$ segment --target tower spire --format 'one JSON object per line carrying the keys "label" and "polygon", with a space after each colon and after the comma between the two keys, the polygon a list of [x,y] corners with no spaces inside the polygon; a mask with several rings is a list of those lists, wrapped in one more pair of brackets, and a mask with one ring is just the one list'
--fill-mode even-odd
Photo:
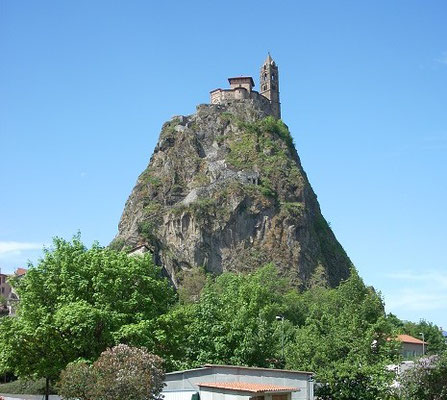
{"label": "tower spire", "polygon": [[260,94],[267,98],[270,102],[272,110],[273,115],[277,118],[281,118],[279,95],[279,77],[278,68],[275,62],[271,56],[269,51],[267,57],[261,68],[260,75]]}

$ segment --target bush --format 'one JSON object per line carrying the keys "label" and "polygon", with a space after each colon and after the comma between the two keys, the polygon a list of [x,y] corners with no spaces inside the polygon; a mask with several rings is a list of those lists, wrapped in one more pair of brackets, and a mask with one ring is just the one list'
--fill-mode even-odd
{"label": "bush", "polygon": [[91,393],[90,400],[141,400],[158,399],[163,387],[164,373],[162,366],[162,359],[149,353],[143,348],[131,347],[121,344],[103,352],[96,362],[93,365],[93,369],[97,375],[96,383]]}
{"label": "bush", "polygon": [[74,363],[70,363],[61,373],[60,380],[57,386],[58,393],[63,399],[72,400],[90,400],[90,393],[95,383],[95,375],[91,366],[85,362],[76,362]]}
{"label": "bush", "polygon": [[155,400],[160,398],[160,394],[163,387],[164,373],[162,366],[162,359],[149,353],[143,348],[132,347],[121,344],[103,352],[96,362],[91,366],[83,362],[69,364],[61,374],[59,385],[59,393],[63,399],[98,400]]}
{"label": "bush", "polygon": [[447,352],[440,356],[435,355],[419,359],[413,368],[406,371],[401,375],[400,384],[400,394],[402,400],[441,400],[447,398]]}

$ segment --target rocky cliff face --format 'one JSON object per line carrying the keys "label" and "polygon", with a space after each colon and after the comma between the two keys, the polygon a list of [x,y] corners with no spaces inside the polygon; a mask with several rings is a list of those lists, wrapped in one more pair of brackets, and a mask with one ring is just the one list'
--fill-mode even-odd
{"label": "rocky cliff face", "polygon": [[349,275],[350,261],[322,215],[315,195],[302,168],[287,126],[267,114],[261,105],[252,100],[237,100],[224,105],[199,105],[194,115],[175,117],[163,126],[158,143],[147,168],[140,176],[127,202],[119,224],[119,232],[111,245],[116,248],[144,243],[153,251],[156,263],[163,266],[174,283],[178,284],[178,272],[203,265],[209,272],[218,273],[225,271],[248,271],[272,261],[297,286],[304,288],[320,285],[333,287]]}

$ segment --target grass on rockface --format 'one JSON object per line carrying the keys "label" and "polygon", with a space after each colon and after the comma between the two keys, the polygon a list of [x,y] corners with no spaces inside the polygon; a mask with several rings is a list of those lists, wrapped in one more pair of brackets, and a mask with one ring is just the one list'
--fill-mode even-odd
{"label": "grass on rockface", "polygon": [[299,202],[282,202],[281,205],[281,209],[290,216],[295,217],[300,217],[303,215],[304,211],[304,204]]}
{"label": "grass on rockface", "polygon": [[[43,378],[35,381],[29,380],[24,380],[20,379],[6,383],[0,384],[0,393],[9,394],[29,394],[40,395],[45,393],[45,379]],[[57,394],[55,388],[50,383],[50,394]]]}
{"label": "grass on rockface", "polygon": [[260,171],[261,176],[260,183],[264,195],[272,197],[276,197],[276,192],[281,189],[273,183],[284,182],[292,186],[302,184],[302,177],[297,165],[291,158],[291,152],[294,146],[293,141],[287,126],[283,122],[272,117],[267,117],[253,123],[238,121],[238,126],[243,132],[228,142],[230,151],[226,158],[227,163],[239,169],[248,170],[256,168]]}

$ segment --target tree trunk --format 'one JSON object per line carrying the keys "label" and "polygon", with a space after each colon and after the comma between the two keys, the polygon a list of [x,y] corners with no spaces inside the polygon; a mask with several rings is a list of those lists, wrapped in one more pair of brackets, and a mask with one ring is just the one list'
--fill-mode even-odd
{"label": "tree trunk", "polygon": [[50,379],[47,377],[46,376],[45,392],[45,400],[49,400],[50,383]]}

